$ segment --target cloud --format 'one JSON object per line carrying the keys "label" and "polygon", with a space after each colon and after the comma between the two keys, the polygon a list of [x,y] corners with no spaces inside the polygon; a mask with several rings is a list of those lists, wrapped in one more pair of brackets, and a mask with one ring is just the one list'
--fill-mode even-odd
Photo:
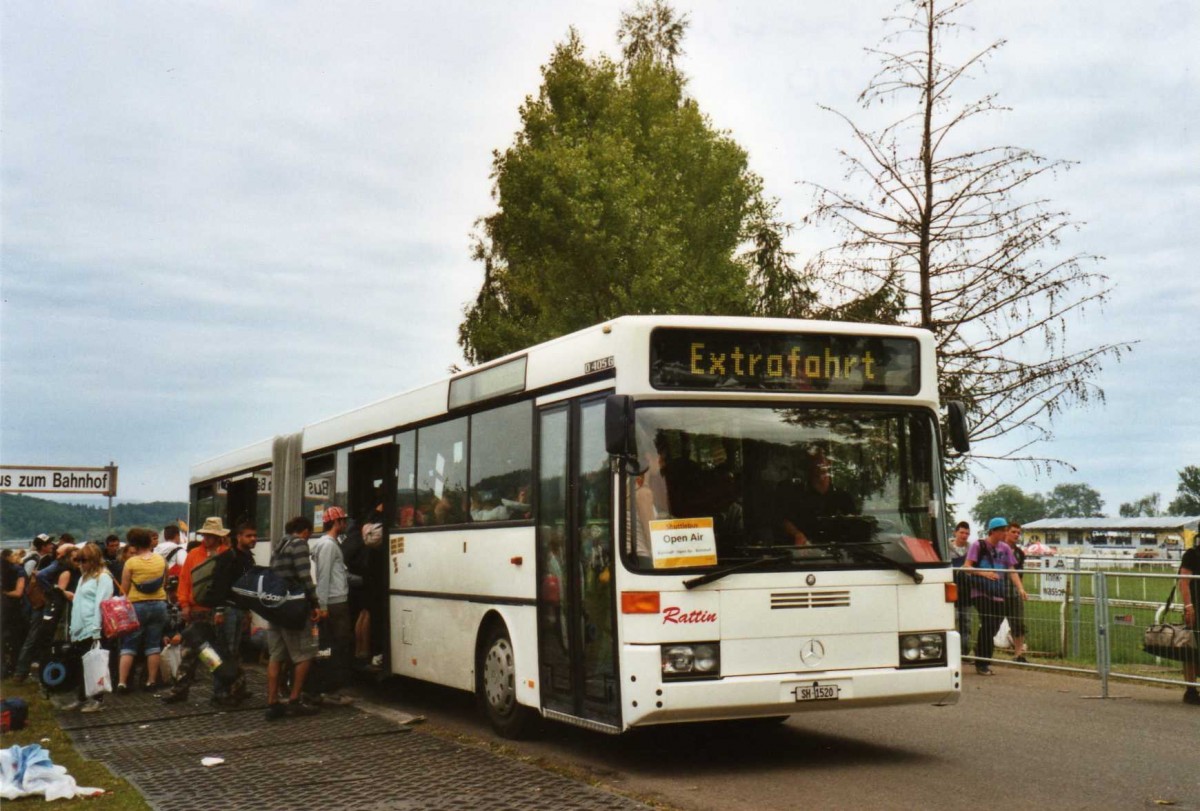
{"label": "cloud", "polygon": [[[473,3],[247,3],[5,4],[0,182],[3,274],[0,313],[0,457],[13,464],[121,464],[123,498],[183,498],[192,462],[435,379],[460,358],[454,330],[482,275],[468,251],[472,223],[491,211],[491,150],[507,147],[519,125],[518,105],[538,88],[541,65],[574,24],[591,53],[615,52],[620,3],[515,5]],[[1058,5],[1017,0],[970,6],[976,33],[962,35],[958,47],[1003,36],[1011,41],[971,89],[998,89],[1014,108],[980,133],[1081,163],[1044,192],[1087,225],[1063,248],[1101,254],[1116,287],[1109,305],[1071,324],[1079,342],[1143,339],[1133,356],[1099,376],[1110,404],[1064,417],[1052,452],[1075,462],[1114,505],[1149,484],[1173,487],[1175,469],[1200,457],[1180,381],[1191,368],[1185,337],[1198,300],[1195,140],[1198,22],[1189,3]],[[798,221],[812,201],[801,181],[841,182],[845,128],[817,104],[854,112],[854,98],[876,66],[862,48],[876,44],[892,2],[868,4],[681,4],[693,20],[682,63],[700,107],[742,144],[787,218]],[[809,229],[793,239],[802,256],[832,239]]]}

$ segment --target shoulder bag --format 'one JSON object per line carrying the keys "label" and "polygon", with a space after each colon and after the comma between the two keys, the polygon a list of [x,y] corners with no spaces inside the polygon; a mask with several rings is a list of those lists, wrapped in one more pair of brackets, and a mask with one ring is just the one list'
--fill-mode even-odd
{"label": "shoulder bag", "polygon": [[975,568],[982,570],[995,570],[1000,579],[994,580],[986,578],[973,576],[975,588],[990,598],[1003,598],[1007,596],[1006,573],[1001,568],[997,566],[993,556],[993,551],[986,541],[977,541],[980,551],[980,556]]}
{"label": "shoulder bag", "polygon": [[[1200,662],[1200,652],[1197,647],[1196,633],[1183,624],[1159,623],[1151,625],[1144,631],[1143,648],[1146,653],[1159,657],[1177,661]],[[1169,614],[1175,593],[1175,587],[1173,587],[1167,599],[1163,616]]]}

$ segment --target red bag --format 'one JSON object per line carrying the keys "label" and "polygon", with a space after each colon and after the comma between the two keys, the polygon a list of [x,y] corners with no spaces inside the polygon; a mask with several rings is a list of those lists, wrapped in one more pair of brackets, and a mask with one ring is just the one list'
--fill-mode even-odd
{"label": "red bag", "polygon": [[557,604],[561,601],[560,586],[560,579],[555,575],[547,572],[543,577],[541,585],[541,598],[543,602],[551,604]]}
{"label": "red bag", "polygon": [[103,635],[107,638],[126,635],[137,630],[140,626],[134,607],[126,597],[114,597],[100,603]]}

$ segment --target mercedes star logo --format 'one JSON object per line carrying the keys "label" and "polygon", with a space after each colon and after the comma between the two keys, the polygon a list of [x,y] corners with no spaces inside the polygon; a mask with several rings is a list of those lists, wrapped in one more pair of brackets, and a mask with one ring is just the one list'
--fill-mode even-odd
{"label": "mercedes star logo", "polygon": [[822,643],[817,640],[810,640],[802,646],[800,653],[800,658],[804,664],[811,667],[821,662],[824,656],[825,650]]}
{"label": "mercedes star logo", "polygon": [[811,587],[816,584],[816,578],[814,574],[809,574],[806,578],[806,584]]}

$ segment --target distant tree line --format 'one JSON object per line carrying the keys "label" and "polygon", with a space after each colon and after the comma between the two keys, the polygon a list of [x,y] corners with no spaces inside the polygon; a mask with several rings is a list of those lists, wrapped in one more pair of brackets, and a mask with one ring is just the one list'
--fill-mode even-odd
{"label": "distant tree line", "polygon": [[[41,533],[56,535],[69,532],[79,540],[101,539],[109,533],[107,508],[56,502],[26,495],[0,494],[0,540],[29,540]],[[113,531],[123,536],[128,529],[135,526],[159,527],[187,517],[188,504],[184,502],[157,501],[153,502],[120,504],[113,507]]]}
{"label": "distant tree line", "polygon": [[[1024,523],[1045,518],[1072,518],[1105,517],[1103,510],[1104,502],[1098,491],[1086,484],[1059,484],[1046,494],[1027,493],[1015,485],[1002,484],[980,496],[971,514],[975,522],[982,523],[995,516],[1001,516]],[[1179,480],[1176,497],[1162,510],[1160,493],[1153,493],[1128,503],[1122,503],[1119,508],[1119,517],[1200,516],[1200,466],[1186,466],[1178,472]]]}

